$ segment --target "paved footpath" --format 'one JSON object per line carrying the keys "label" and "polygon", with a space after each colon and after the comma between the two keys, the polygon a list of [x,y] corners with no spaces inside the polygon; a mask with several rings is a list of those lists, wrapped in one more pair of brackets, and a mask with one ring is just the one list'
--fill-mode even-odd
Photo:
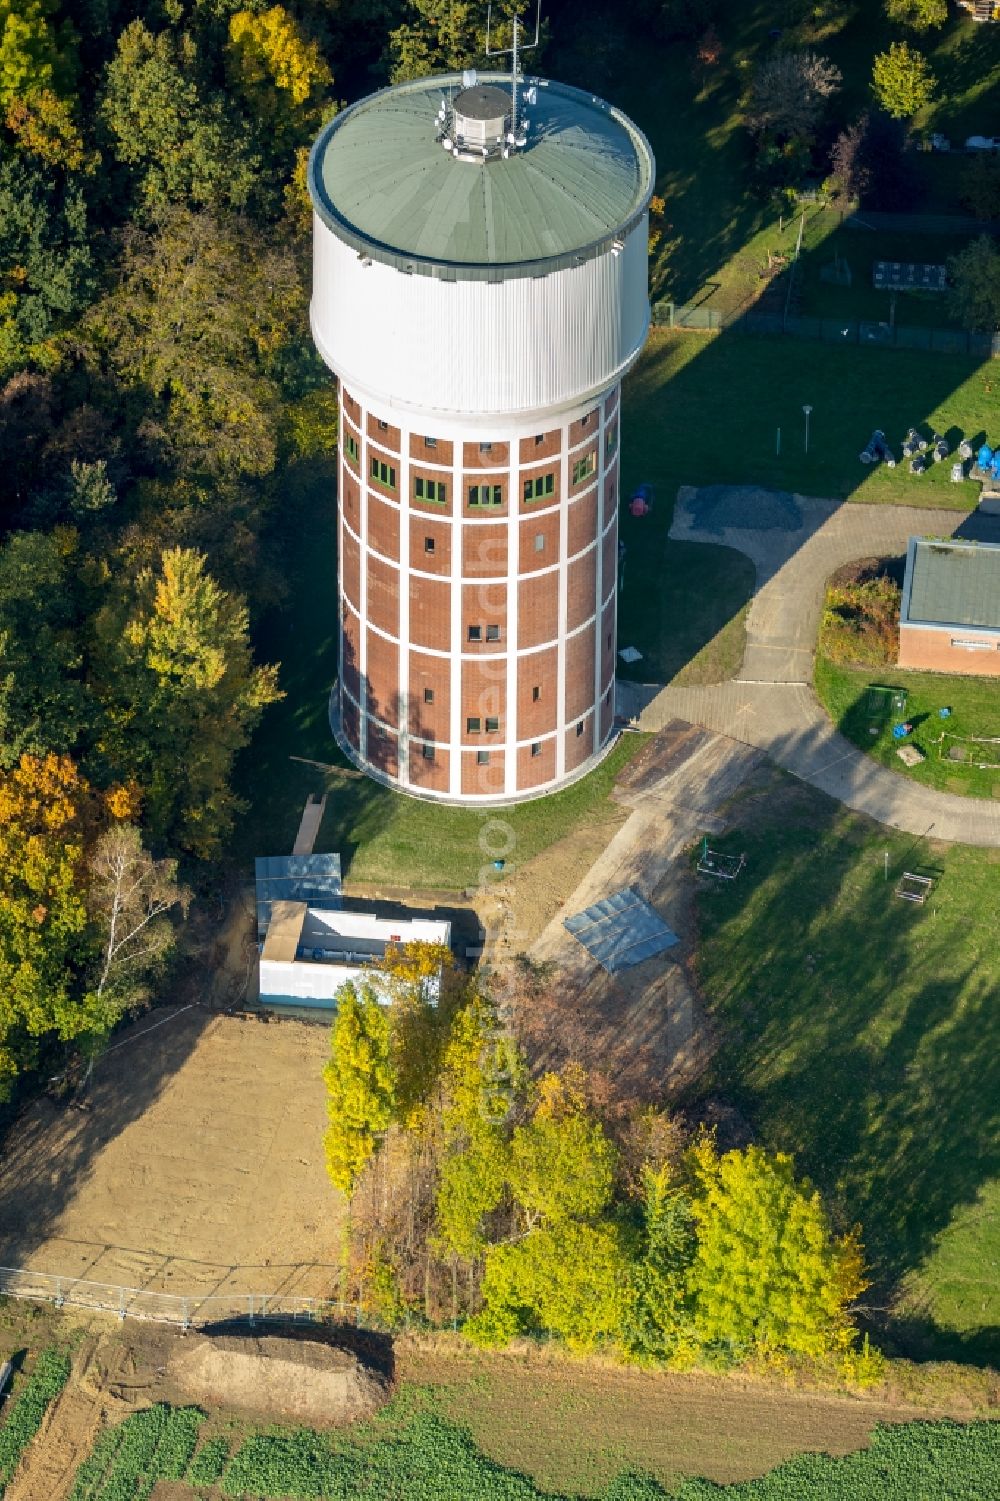
{"label": "paved footpath", "polygon": [[956,531],[1000,542],[1000,520],[949,511],[860,505],[787,497],[778,524],[759,529],[719,524],[753,505],[754,492],[730,492],[744,503],[739,508],[715,504],[722,487],[699,490],[681,488],[670,538],[726,545],[750,555],[757,568],[756,590],[747,621],[747,648],[739,677],[723,684],[692,688],[619,683],[618,708],[644,730],[657,731],[674,718],[700,725],[764,751],[777,764],[840,801],[882,823],[913,834],[983,847],[1000,847],[1000,800],[973,799],[930,789],[880,765],[845,739],[833,726],[811,688],[814,650],[827,577],[839,566],[862,557],[903,553],[909,535],[946,536]]}

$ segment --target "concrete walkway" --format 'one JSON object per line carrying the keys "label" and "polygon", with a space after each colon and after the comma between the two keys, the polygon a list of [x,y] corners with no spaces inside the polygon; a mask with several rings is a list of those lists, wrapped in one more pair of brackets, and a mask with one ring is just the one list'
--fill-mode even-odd
{"label": "concrete walkway", "polygon": [[1000,847],[1000,803],[935,791],[877,764],[837,732],[811,689],[813,660],[826,579],[839,566],[862,557],[903,553],[909,535],[973,535],[1000,542],[1000,519],[939,510],[846,504],[783,495],[781,507],[759,507],[773,524],[756,528],[727,525],[734,515],[754,513],[753,492],[731,492],[741,504],[733,507],[721,487],[681,488],[670,538],[730,546],[750,556],[757,568],[757,584],[747,623],[747,648],[739,677],[724,684],[695,688],[619,683],[618,711],[653,732],[675,719],[684,719],[760,749],[782,767],[854,809],[882,823],[913,834],[984,847]]}

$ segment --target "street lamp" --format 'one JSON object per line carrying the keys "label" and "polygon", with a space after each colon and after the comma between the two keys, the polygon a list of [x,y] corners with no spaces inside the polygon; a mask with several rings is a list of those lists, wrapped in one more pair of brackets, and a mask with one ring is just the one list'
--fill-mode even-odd
{"label": "street lamp", "polygon": [[805,404],[802,409],[805,417],[805,453],[808,454],[809,448],[809,423],[810,415],[813,409],[811,405]]}

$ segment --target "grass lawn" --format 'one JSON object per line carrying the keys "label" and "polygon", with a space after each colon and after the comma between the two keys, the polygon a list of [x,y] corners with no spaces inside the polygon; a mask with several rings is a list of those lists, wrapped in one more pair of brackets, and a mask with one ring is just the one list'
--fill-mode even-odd
{"label": "grass lawn", "polygon": [[[876,1284],[868,1299],[878,1328],[895,1293],[900,1297],[886,1333],[902,1352],[1000,1362],[1000,1010],[1000,954],[996,942],[996,896],[1000,879],[998,852],[929,844],[872,824],[815,792],[778,775],[761,793],[736,804],[724,848],[746,851],[748,867],[737,882],[706,885],[699,895],[698,975],[722,1042],[707,1087],[736,1102],[765,1146],[794,1152],[797,1164],[842,1206],[847,1224],[859,1220]],[[903,869],[937,873],[933,892],[922,907],[894,897],[896,880]]]}
{"label": "grass lawn", "polygon": [[[883,668],[842,666],[817,655],[814,684],[820,700],[843,734],[882,764],[925,785],[967,796],[1000,798],[1000,686],[996,678],[981,678]],[[916,726],[909,742],[925,752],[926,760],[913,768],[905,767],[896,754],[898,744],[890,734],[894,716],[886,712],[876,718],[870,717],[868,688],[872,683],[906,690],[908,696],[904,718]],[[972,748],[981,759],[998,763],[992,770],[941,758],[939,740],[940,734],[997,737],[997,745]],[[940,707],[951,707],[952,715],[943,722],[937,712]],[[946,739],[945,748],[954,743]]]}

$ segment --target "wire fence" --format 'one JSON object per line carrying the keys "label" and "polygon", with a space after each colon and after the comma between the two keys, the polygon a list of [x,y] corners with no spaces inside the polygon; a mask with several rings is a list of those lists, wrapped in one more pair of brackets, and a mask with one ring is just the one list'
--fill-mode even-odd
{"label": "wire fence", "polygon": [[114,1314],[123,1320],[129,1318],[178,1326],[185,1329],[233,1319],[245,1319],[250,1323],[272,1320],[314,1322],[335,1320],[363,1327],[376,1327],[365,1318],[362,1303],[277,1293],[231,1293],[185,1296],[103,1283],[73,1276],[54,1275],[29,1269],[0,1267],[0,1296],[52,1303],[58,1308],[66,1305]]}
{"label": "wire fence", "polygon": [[891,324],[887,322],[825,318],[813,316],[743,311],[728,313],[709,307],[661,301],[652,306],[652,322],[656,326],[687,331],[715,332],[725,329],[749,335],[768,336],[788,336],[818,341],[867,347],[896,348],[939,353],[967,355],[980,359],[1000,358],[1000,333],[983,333],[943,327]]}

